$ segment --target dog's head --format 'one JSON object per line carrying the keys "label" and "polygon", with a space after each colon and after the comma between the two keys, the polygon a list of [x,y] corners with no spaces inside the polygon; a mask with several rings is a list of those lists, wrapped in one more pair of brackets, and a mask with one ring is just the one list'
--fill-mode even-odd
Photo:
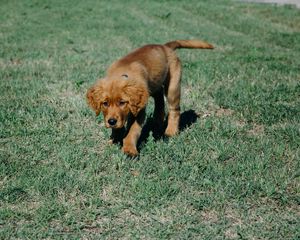
{"label": "dog's head", "polygon": [[104,79],[99,80],[88,90],[86,94],[89,106],[94,110],[97,116],[101,112],[103,113],[105,122],[105,126],[108,128],[122,128],[125,124],[128,118],[129,113],[133,114],[133,116],[137,116],[140,111],[146,106],[147,102],[149,96],[147,88],[144,84],[133,81],[121,79],[119,80]]}

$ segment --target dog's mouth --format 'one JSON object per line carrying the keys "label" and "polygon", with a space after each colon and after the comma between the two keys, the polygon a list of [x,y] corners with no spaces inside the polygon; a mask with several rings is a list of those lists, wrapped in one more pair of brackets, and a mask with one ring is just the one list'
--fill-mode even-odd
{"label": "dog's mouth", "polygon": [[124,125],[120,126],[112,126],[108,125],[105,127],[113,129],[119,129],[123,128]]}

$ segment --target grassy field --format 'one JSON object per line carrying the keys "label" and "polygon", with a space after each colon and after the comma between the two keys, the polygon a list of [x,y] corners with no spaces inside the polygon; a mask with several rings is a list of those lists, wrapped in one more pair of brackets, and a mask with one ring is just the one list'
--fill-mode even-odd
{"label": "grassy field", "polygon": [[[23,0],[2,1],[0,6],[0,239],[100,239],[300,239],[300,233],[300,73],[300,10],[290,6],[264,5],[223,1],[135,1],[57,0],[53,1]],[[183,65],[182,92],[182,131],[174,138],[156,140],[149,132],[140,146],[140,156],[135,159],[128,158],[121,153],[119,145],[108,145],[109,130],[104,128],[102,117],[97,118],[86,104],[85,92],[113,61],[135,48],[148,43],[163,43],[176,39],[203,39],[215,45],[216,50],[177,50]],[[150,100],[147,116],[151,117],[154,103]]]}

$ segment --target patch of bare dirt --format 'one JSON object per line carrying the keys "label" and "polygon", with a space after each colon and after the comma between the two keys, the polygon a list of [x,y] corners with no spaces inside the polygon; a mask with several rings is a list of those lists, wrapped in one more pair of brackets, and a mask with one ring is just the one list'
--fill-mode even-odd
{"label": "patch of bare dirt", "polygon": [[252,130],[251,128],[248,132],[249,135],[256,136],[264,134],[264,126],[262,125],[254,124],[252,128]]}
{"label": "patch of bare dirt", "polygon": [[215,111],[215,115],[218,117],[225,116],[230,116],[234,114],[234,111],[230,109],[220,108]]}

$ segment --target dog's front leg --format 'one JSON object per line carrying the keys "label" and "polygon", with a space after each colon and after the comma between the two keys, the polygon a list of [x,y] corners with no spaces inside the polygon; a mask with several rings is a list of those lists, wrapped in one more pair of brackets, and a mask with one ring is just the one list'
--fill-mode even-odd
{"label": "dog's front leg", "polygon": [[128,128],[129,128],[127,136],[123,139],[123,144],[122,151],[126,154],[130,156],[134,156],[138,155],[137,147],[137,143],[139,138],[141,134],[143,124],[146,116],[145,109],[143,109],[138,113],[137,117],[134,117],[130,122]]}

